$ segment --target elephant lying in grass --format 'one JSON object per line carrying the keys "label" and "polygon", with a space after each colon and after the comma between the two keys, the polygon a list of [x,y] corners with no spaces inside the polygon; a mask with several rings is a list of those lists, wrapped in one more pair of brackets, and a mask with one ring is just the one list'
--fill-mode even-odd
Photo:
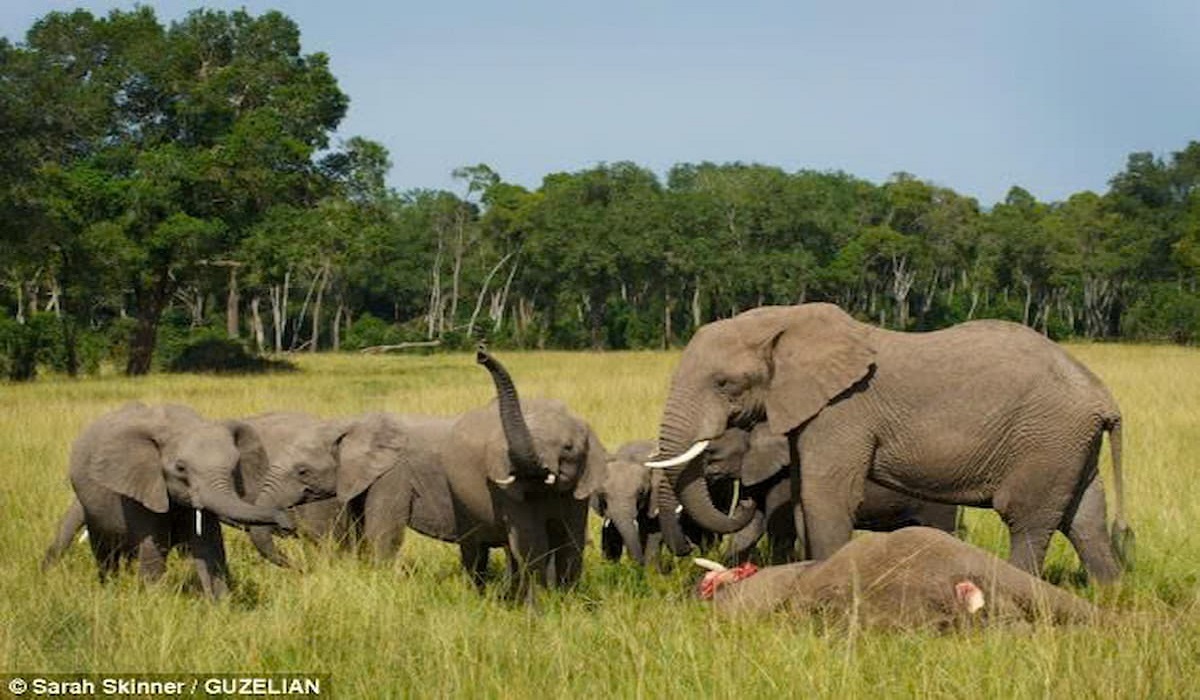
{"label": "elephant lying in grass", "polygon": [[[727,506],[734,504],[734,482],[739,483],[740,496],[756,506],[752,519],[732,535],[727,555],[731,562],[747,562],[759,541],[766,535],[773,565],[794,560],[797,536],[794,524],[791,485],[788,478],[788,445],[785,437],[772,434],[764,425],[749,431],[730,427],[709,445],[704,457],[703,473],[714,502]],[[665,535],[674,527],[688,539],[683,547],[670,547],[679,557],[688,553],[693,543],[704,550],[717,542],[721,536],[700,526],[685,513],[657,510],[650,485],[657,474],[642,466],[655,449],[655,441],[645,440],[623,445],[609,462],[607,480],[598,495],[596,509],[605,520],[602,530],[602,547],[606,557],[616,561],[624,548],[636,562],[644,563],[657,555]],[[855,518],[856,530],[890,531],[913,525],[923,525],[951,532],[956,530],[958,506],[923,501],[868,482]]]}
{"label": "elephant lying in grass", "polygon": [[827,559],[768,567],[754,572],[752,565],[730,570],[704,561],[711,570],[702,579],[697,592],[702,599],[711,599],[718,613],[733,616],[784,611],[795,614],[816,614],[873,627],[909,628],[929,626],[945,627],[972,621],[1039,620],[1060,623],[1093,621],[1100,615],[1092,604],[1023,571],[985,551],[938,530],[912,526],[890,533],[871,533],[854,539]]}
{"label": "elephant lying in grass", "polygon": [[203,591],[213,599],[222,596],[228,589],[228,570],[219,520],[237,526],[271,524],[286,530],[293,526],[282,510],[252,505],[238,498],[234,484],[245,472],[265,469],[266,455],[252,426],[240,421],[213,422],[185,406],[132,403],[98,418],[83,431],[71,447],[70,478],[77,498],[61,521],[59,532],[43,563],[50,566],[70,543],[80,524],[86,524],[89,544],[96,559],[101,580],[116,572],[122,562],[137,560],[142,579],[155,580],[164,573],[166,557],[172,548],[183,547],[192,555]]}

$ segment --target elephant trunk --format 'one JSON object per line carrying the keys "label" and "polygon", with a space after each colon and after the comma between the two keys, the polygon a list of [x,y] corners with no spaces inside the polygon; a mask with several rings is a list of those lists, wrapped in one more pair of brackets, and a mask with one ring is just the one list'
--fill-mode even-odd
{"label": "elephant trunk", "polygon": [[234,526],[272,525],[288,530],[292,530],[292,524],[285,512],[277,508],[250,503],[238,498],[231,484],[227,481],[217,481],[210,485],[201,485],[197,487],[194,497],[202,508],[210,511],[223,521]]}
{"label": "elephant trunk", "polygon": [[[748,524],[755,511],[752,502],[740,501],[731,515],[726,515],[713,504],[703,472],[703,462],[697,454],[681,463],[660,467],[672,489],[660,489],[658,501],[661,517],[664,512],[674,512],[676,495],[690,517],[703,528],[719,534],[736,532]],[[701,409],[703,402],[697,400],[694,393],[675,387],[665,406],[656,461],[667,461],[696,451],[697,446],[702,448],[701,440],[718,436],[725,430],[725,418],[720,406],[715,406],[707,411]],[[712,415],[712,420],[702,422],[692,416]]]}
{"label": "elephant trunk", "polygon": [[653,501],[657,509],[657,518],[664,540],[673,554],[680,557],[688,555],[693,547],[684,532],[680,520],[680,513],[682,507],[675,498],[674,490],[661,470],[654,470],[652,477],[652,491]]}
{"label": "elephant trunk", "polygon": [[501,423],[508,448],[509,457],[517,476],[524,478],[539,478],[545,476],[546,471],[535,450],[532,436],[523,416],[516,388],[510,376],[504,367],[481,347],[477,352],[476,361],[488,370],[496,387]]}
{"label": "elephant trunk", "polygon": [[631,517],[621,514],[613,517],[612,521],[618,531],[631,558],[641,565],[645,565],[645,554],[641,542],[636,516]]}

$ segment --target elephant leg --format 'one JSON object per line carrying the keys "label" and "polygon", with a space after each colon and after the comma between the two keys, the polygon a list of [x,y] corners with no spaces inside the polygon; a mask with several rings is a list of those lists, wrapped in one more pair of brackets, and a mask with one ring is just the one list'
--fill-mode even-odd
{"label": "elephant leg", "polygon": [[477,590],[482,592],[487,580],[489,557],[489,548],[476,541],[464,541],[460,545],[460,553],[462,565],[470,577]]}
{"label": "elephant leg", "polygon": [[645,565],[648,569],[652,567],[661,572],[664,571],[665,563],[661,553],[663,545],[663,536],[660,531],[656,530],[645,535],[644,549]]}
{"label": "elephant leg", "polygon": [[1068,455],[1042,452],[1023,455],[1022,460],[998,488],[993,499],[993,507],[1010,529],[1010,562],[1019,569],[1035,576],[1040,576],[1052,534],[1072,519],[1081,496],[1077,488],[1088,465],[1086,452]]}
{"label": "elephant leg", "polygon": [[1107,515],[1104,489],[1102,480],[1096,476],[1085,488],[1075,512],[1065,533],[1075,549],[1088,573],[1100,583],[1110,583],[1119,578],[1121,570],[1112,548],[1106,522]]}
{"label": "elephant leg", "polygon": [[403,542],[404,532],[410,518],[412,498],[411,489],[398,489],[385,488],[389,485],[379,481],[368,488],[363,506],[363,537],[371,547],[373,559],[377,564],[393,560]]}
{"label": "elephant leg", "polygon": [[795,561],[796,536],[791,505],[791,488],[788,481],[782,481],[770,489],[766,496],[764,505],[766,534],[768,539],[770,563],[776,565]]}
{"label": "elephant leg", "polygon": [[539,515],[523,510],[508,513],[508,548],[511,578],[509,586],[509,596],[513,599],[523,599],[530,604],[534,603],[535,588],[545,586],[547,570],[550,563],[549,543],[545,521]]}
{"label": "elephant leg", "polygon": [[94,527],[89,526],[89,543],[98,567],[98,578],[102,584],[110,577],[117,573],[121,560],[121,548],[116,539],[105,534],[98,533]]}
{"label": "elephant leg", "polygon": [[831,556],[852,538],[855,514],[862,500],[865,479],[873,456],[874,441],[868,436],[840,430],[832,423],[825,421],[818,425],[809,426],[801,436],[800,459],[801,468],[793,473],[793,478],[800,478],[799,499],[793,505],[795,522],[803,524],[808,559],[823,560]]}
{"label": "elephant leg", "polygon": [[610,519],[606,518],[602,526],[601,533],[601,550],[606,560],[615,562],[619,561],[624,550],[624,541],[616,526]]}
{"label": "elephant leg", "polygon": [[558,587],[572,587],[577,583],[581,575],[586,535],[587,507],[583,501],[568,507],[565,516],[560,520],[553,520],[549,523],[548,532],[550,538],[549,545],[553,554],[554,564],[555,582]]}
{"label": "elephant leg", "polygon": [[151,582],[159,580],[165,572],[166,566],[166,560],[169,550],[169,544],[165,534],[156,533],[142,537],[138,543],[137,554],[139,577],[146,582]]}
{"label": "elephant leg", "polygon": [[193,532],[189,544],[195,568],[204,592],[210,599],[217,600],[227,594],[229,575],[221,527],[217,519],[210,513],[204,511],[201,532],[198,536]]}

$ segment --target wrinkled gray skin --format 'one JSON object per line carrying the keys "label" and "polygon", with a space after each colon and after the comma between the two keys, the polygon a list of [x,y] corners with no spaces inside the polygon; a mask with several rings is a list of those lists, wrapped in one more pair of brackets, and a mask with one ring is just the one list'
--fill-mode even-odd
{"label": "wrinkled gray skin", "polygon": [[573,586],[581,572],[589,497],[601,486],[605,477],[607,454],[602,444],[586,422],[571,414],[561,401],[539,399],[520,401],[511,379],[499,362],[481,350],[476,359],[490,371],[497,390],[498,400],[462,415],[454,424],[440,454],[450,488],[463,564],[478,584],[482,584],[487,567],[487,550],[493,546],[507,546],[511,579],[509,595],[532,602],[536,585]]}
{"label": "wrinkled gray skin", "polygon": [[604,520],[601,532],[601,547],[606,558],[616,562],[626,550],[639,565],[662,564],[658,557],[664,542],[676,556],[685,556],[696,544],[703,548],[716,542],[717,537],[701,528],[688,518],[673,512],[659,512],[653,507],[655,486],[651,479],[661,479],[661,474],[656,474],[645,468],[644,463],[654,452],[657,444],[652,439],[626,443],[610,456],[604,486],[593,496],[592,507]]}
{"label": "wrinkled gray skin", "polygon": [[[932,528],[910,527],[890,533],[872,533],[856,538],[827,559],[767,567],[746,578],[719,586],[711,600],[720,614],[735,616],[784,611],[796,614],[821,614],[844,620],[851,618],[865,626],[909,629],[922,626],[947,627],[971,621],[1038,620],[1061,623],[1083,623],[1099,619],[1099,612],[1092,604],[1033,576],[983,550]],[[954,590],[959,582],[970,582],[983,594],[982,607],[972,612]]]}
{"label": "wrinkled gray skin", "polygon": [[[295,478],[292,488],[273,488],[274,497],[263,496],[259,503],[289,504],[278,496],[287,492],[293,500],[298,496],[297,483],[303,483],[296,467],[309,464],[310,474],[327,471],[324,490],[314,489],[313,495],[332,493],[332,498],[292,508],[299,534],[315,539],[331,536],[344,546],[354,547],[365,541],[376,563],[394,559],[408,527],[428,536],[450,542],[457,539],[448,483],[440,466],[439,452],[455,419],[449,418],[371,413],[351,419],[324,421],[301,414],[277,414],[269,419],[274,427],[261,429],[274,472]],[[273,561],[281,560],[267,532],[256,534],[260,552]]]}
{"label": "wrinkled gray skin", "polygon": [[[794,560],[797,536],[788,473],[789,454],[787,436],[773,434],[767,425],[761,423],[751,431],[730,427],[709,446],[704,472],[712,491],[714,483],[730,492],[729,483],[738,479],[743,494],[756,504],[756,512],[751,523],[733,534],[732,559],[740,563],[748,560],[751,552],[763,535],[767,535],[771,564],[779,564]],[[854,515],[854,529],[887,532],[910,526],[922,525],[953,533],[957,528],[958,506],[921,500],[868,481],[864,483],[863,498]],[[715,495],[716,502],[727,503],[733,501],[729,495]]]}
{"label": "wrinkled gray skin", "polygon": [[[240,491],[245,499],[261,506],[283,509],[293,509],[301,532],[311,532],[329,506],[313,503],[337,496],[339,487],[338,460],[339,449],[351,426],[350,420],[327,420],[300,412],[272,412],[243,419],[256,430],[268,455],[270,467],[260,476],[245,480]],[[271,536],[273,527],[250,528],[251,539],[260,553],[271,562],[285,567],[291,564],[276,548]]]}
{"label": "wrinkled gray skin", "polygon": [[[737,563],[748,561],[760,538],[767,536],[772,564],[794,560],[796,538],[788,476],[788,447],[786,437],[772,434],[764,424],[751,431],[730,427],[706,450],[704,471],[714,502],[725,504],[733,503],[733,481],[739,481],[741,495],[755,504],[755,513],[749,524],[732,534],[728,558]],[[631,442],[619,448],[609,463],[605,485],[597,495],[596,511],[606,519],[602,528],[602,550],[611,561],[619,559],[624,548],[636,562],[644,564],[657,554],[662,537],[658,524],[665,514],[654,510],[651,489],[651,471],[642,466],[656,448],[654,440]],[[855,529],[889,531],[912,525],[925,525],[953,533],[956,527],[958,506],[921,501],[867,481],[863,501],[855,515]],[[719,536],[705,530],[684,514],[673,518],[690,542],[702,545],[714,543]]]}
{"label": "wrinkled gray skin", "polygon": [[[63,517],[56,540],[43,562],[50,565],[69,543],[81,523],[87,526],[89,543],[97,561],[101,581],[116,571],[123,560],[137,560],[141,578],[155,581],[164,573],[166,556],[173,547],[184,546],[192,555],[202,588],[209,597],[218,598],[228,591],[228,570],[219,520],[239,526],[269,523],[288,530],[292,525],[282,510],[251,505],[238,498],[234,483],[244,471],[262,470],[267,459],[255,430],[241,421],[212,422],[185,406],[131,403],[96,420],[85,429],[72,446],[69,475],[77,498]],[[197,508],[201,516],[197,533]]]}
{"label": "wrinkled gray skin", "polygon": [[[831,304],[808,304],[790,307],[764,307],[701,327],[686,348],[672,380],[660,427],[660,460],[684,454],[699,441],[719,437],[729,427],[750,428],[765,421],[774,434],[790,436],[797,524],[812,559],[827,559],[849,540],[866,480],[932,501],[994,508],[1010,529],[1012,563],[1026,572],[1038,572],[1054,530],[1065,532],[1091,575],[1102,582],[1116,579],[1131,534],[1122,518],[1120,413],[1111,395],[1097,377],[1050,340],[1021,325],[997,321],[976,321],[929,333],[893,332],[862,324]],[[661,490],[659,509],[674,508],[676,495],[696,521],[713,531],[732,532],[744,526],[753,515],[753,504],[743,502],[731,517],[714,508],[703,478],[703,458],[663,469],[673,488]],[[1111,544],[1104,523],[1104,494],[1096,478],[1099,448],[1105,431],[1110,433],[1117,499]]]}

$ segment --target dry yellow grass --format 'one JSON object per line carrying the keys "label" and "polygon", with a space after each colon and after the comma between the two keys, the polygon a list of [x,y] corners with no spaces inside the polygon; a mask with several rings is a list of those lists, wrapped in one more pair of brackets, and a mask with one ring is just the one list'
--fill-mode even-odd
{"label": "dry yellow grass", "polygon": [[[394,568],[378,569],[314,546],[286,543],[308,573],[275,569],[259,559],[239,532],[226,533],[237,588],[229,600],[215,605],[180,591],[191,586],[191,570],[175,559],[163,584],[142,588],[131,575],[101,587],[87,548],[76,546],[58,568],[42,576],[37,563],[69,494],[64,467],[70,442],[85,423],[128,400],[184,402],[215,418],[286,408],[336,416],[372,410],[453,414],[490,400],[493,385],[469,355],[300,358],[301,374],[233,378],[157,376],[135,380],[113,377],[75,381],[53,378],[30,385],[0,385],[0,559],[0,671],[172,672],[297,671],[330,673],[338,696],[605,697],[741,696],[1045,696],[1162,697],[1200,694],[1200,614],[1197,573],[1200,568],[1200,458],[1200,351],[1179,348],[1074,344],[1069,349],[1108,382],[1125,412],[1127,510],[1138,537],[1138,566],[1115,591],[1079,590],[1114,613],[1106,624],[1083,628],[1010,627],[948,635],[827,630],[809,621],[782,619],[732,624],[717,621],[688,595],[695,573],[685,566],[666,576],[604,562],[591,550],[580,589],[548,596],[537,614],[477,596],[459,573],[456,548],[411,535]],[[593,425],[609,447],[653,434],[677,353],[501,353],[524,396],[559,397]],[[972,512],[970,540],[1001,552],[1004,532],[991,513]],[[1076,561],[1060,538],[1051,552],[1051,575],[1070,585]]]}

